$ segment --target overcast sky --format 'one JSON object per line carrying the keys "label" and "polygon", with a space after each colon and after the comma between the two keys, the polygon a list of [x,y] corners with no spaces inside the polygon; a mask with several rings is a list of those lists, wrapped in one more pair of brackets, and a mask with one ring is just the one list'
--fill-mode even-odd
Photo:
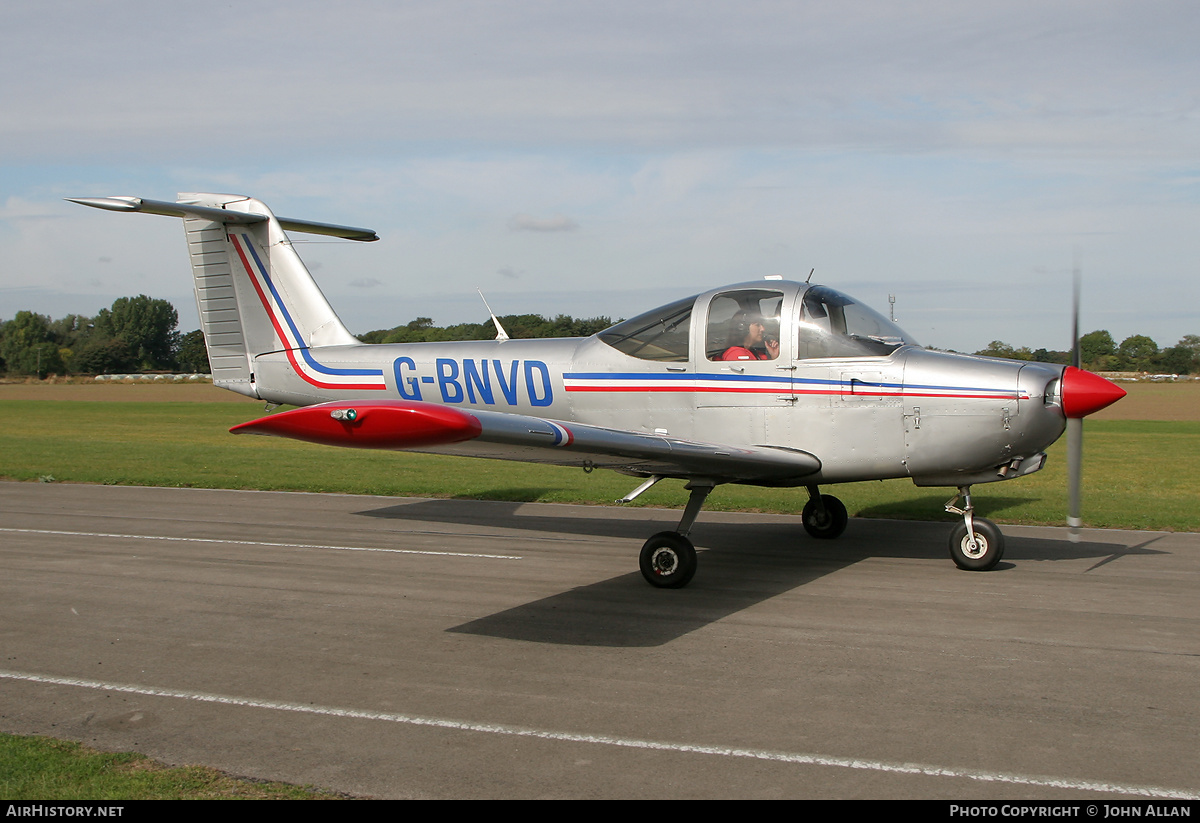
{"label": "overcast sky", "polygon": [[179,220],[98,212],[63,202],[63,197],[125,195],[171,200],[179,190],[236,192],[261,198],[279,215],[375,228],[381,243],[315,242],[297,246],[347,326],[359,333],[429,315],[441,324],[486,318],[475,288],[481,288],[496,312],[628,316],[688,293],[774,273],[833,285],[887,313],[891,293],[899,323],[923,344],[975,351],[992,340],[1060,350],[1069,346],[1070,269],[1077,258],[1084,273],[1083,330],[1107,328],[1117,340],[1140,332],[1167,346],[1200,329],[1200,6],[1194,2],[810,2],[500,1],[480,2],[50,2],[0,4],[0,318],[28,308],[50,315],[93,314],[119,296],[144,293],[176,303],[184,330],[198,326]]}

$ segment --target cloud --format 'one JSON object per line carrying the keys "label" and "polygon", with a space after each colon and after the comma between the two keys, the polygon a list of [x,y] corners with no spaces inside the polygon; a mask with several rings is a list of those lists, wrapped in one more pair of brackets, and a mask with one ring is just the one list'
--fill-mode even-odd
{"label": "cloud", "polygon": [[[171,199],[172,191],[234,191],[261,198],[281,215],[379,229],[382,243],[298,245],[312,271],[327,271],[331,302],[346,301],[350,325],[383,328],[467,296],[439,324],[474,317],[476,277],[489,271],[498,294],[554,295],[540,310],[628,315],[683,293],[777,272],[802,281],[809,273],[885,311],[892,292],[917,339],[974,351],[999,335],[1024,345],[1061,348],[1027,306],[1065,304],[1073,249],[1084,251],[1088,304],[1125,312],[1108,323],[1115,336],[1146,332],[1161,341],[1196,332],[1196,319],[1128,310],[1128,277],[1180,307],[1200,305],[1200,237],[1194,229],[1200,204],[1200,98],[1189,79],[1200,75],[1200,13],[1183,3],[1010,0],[1004,3],[748,0],[735,4],[618,0],[403,3],[264,0],[221,19],[202,7],[134,0],[112,5],[48,0],[38,4],[0,3],[0,71],[23,80],[4,89],[0,111],[1,257],[7,287],[36,287],[108,301],[150,286],[180,294],[191,285],[179,227],[166,218],[106,215],[60,202],[62,197],[115,193]],[[198,65],[257,79],[212,90],[195,79]],[[127,61],[96,57],[128,53],[155,71],[130,71]],[[922,311],[957,322],[922,330]],[[610,290],[603,306],[590,291],[598,282]],[[367,322],[368,312],[409,314]],[[114,291],[93,296],[99,278]]]}
{"label": "cloud", "polygon": [[544,218],[540,218],[525,214],[518,214],[509,221],[509,226],[512,231],[557,232],[569,232],[577,230],[579,226],[575,221],[568,217],[559,215]]}
{"label": "cloud", "polygon": [[0,208],[0,221],[20,221],[56,219],[61,217],[62,211],[57,203],[33,200],[26,198],[13,196],[8,198]]}
{"label": "cloud", "polygon": [[[236,18],[216,22],[204,9],[157,3],[69,4],[46,1],[34,14],[14,3],[0,10],[0,70],[23,81],[5,90],[0,136],[12,158],[44,157],[65,150],[80,157],[168,158],[199,157],[226,138],[235,146],[270,145],[273,152],[388,154],[396,145],[451,141],[460,145],[677,147],[804,146],[825,150],[855,146],[868,151],[1042,151],[1071,156],[1085,150],[1161,152],[1186,159],[1194,145],[1196,101],[1184,78],[1195,76],[1200,16],[1181,4],[1042,2],[1034,0],[971,4],[932,0],[895,4],[849,0],[835,5],[764,0],[719,5],[621,0],[559,4],[450,0],[437,4],[267,2],[241,8]],[[226,87],[218,104],[197,106],[191,79],[198,65],[225,64],[270,81]],[[155,72],[131,72],[122,60],[96,59],[96,54],[138,54]]]}

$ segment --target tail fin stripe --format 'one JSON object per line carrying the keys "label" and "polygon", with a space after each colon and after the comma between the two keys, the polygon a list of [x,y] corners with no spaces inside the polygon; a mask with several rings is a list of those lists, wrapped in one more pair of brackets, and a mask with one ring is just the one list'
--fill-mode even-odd
{"label": "tail fin stripe", "polygon": [[[293,319],[289,313],[274,284],[249,240],[243,234],[243,240],[274,299],[275,303],[292,333],[291,338],[283,338],[290,346],[301,352],[309,366],[320,373],[330,375],[382,376],[382,370],[360,369],[341,369],[325,366],[316,362],[312,357],[310,348],[306,345]],[[260,299],[264,299],[264,306],[271,312],[270,306],[265,300],[265,296],[259,288]],[[280,327],[272,313],[272,320],[278,332]]]}
{"label": "tail fin stripe", "polygon": [[[298,330],[248,237],[243,234],[241,241],[231,233],[229,238],[279,338],[282,342],[287,356],[297,374],[310,384],[320,388],[331,389],[382,390],[387,389],[382,371],[365,369],[338,369],[322,365],[312,357],[310,349],[304,345]],[[243,242],[253,258],[256,266],[272,295],[292,334],[287,335],[272,306],[272,302],[263,289],[242,247]],[[369,383],[329,383],[316,379],[307,372],[309,368],[319,374],[335,377],[377,376],[380,381]],[[300,352],[305,361],[304,365],[297,361],[295,355],[296,350]]]}

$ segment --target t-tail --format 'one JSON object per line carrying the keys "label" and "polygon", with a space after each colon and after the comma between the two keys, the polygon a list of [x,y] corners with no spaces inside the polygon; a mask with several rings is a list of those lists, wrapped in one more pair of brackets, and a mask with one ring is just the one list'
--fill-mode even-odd
{"label": "t-tail", "polygon": [[175,203],[131,197],[73,198],[71,202],[114,211],[139,212],[180,217],[184,223],[194,279],[195,296],[215,385],[252,397],[260,397],[255,378],[255,357],[272,352],[285,352],[296,374],[316,389],[335,391],[353,389],[381,390],[385,387],[382,373],[376,370],[331,367],[320,356],[320,348],[359,344],[337,316],[291,244],[286,231],[320,234],[368,242],[379,239],[373,230],[275,217],[263,202],[240,195],[182,192]]}

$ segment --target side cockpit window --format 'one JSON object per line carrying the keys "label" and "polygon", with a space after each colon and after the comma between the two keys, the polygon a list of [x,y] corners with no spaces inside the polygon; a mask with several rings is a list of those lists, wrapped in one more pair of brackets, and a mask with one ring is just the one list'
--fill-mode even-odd
{"label": "side cockpit window", "polygon": [[601,341],[628,355],[645,360],[668,362],[686,362],[689,358],[690,321],[695,297],[690,297],[618,323],[597,335]]}
{"label": "side cockpit window", "polygon": [[711,361],[772,360],[779,358],[780,346],[780,313],[784,296],[780,291],[759,289],[744,289],[717,294],[709,304],[705,341],[706,358]]}
{"label": "side cockpit window", "polygon": [[903,345],[915,342],[894,323],[868,307],[837,291],[823,286],[814,286],[804,293],[798,325],[798,359],[841,357],[885,356]]}

